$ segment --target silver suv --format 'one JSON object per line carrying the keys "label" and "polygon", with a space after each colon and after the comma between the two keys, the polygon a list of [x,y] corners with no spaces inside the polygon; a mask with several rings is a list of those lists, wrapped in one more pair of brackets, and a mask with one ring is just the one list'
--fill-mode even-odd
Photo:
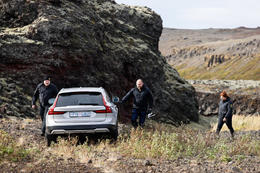
{"label": "silver suv", "polygon": [[[82,88],[69,88],[60,90],[60,91],[55,99],[50,99],[49,102],[52,105],[46,115],[46,131],[45,135],[47,142],[48,147],[52,141],[56,140],[57,135],[70,134],[79,134],[102,133],[109,133],[113,139],[117,140],[118,132],[118,109],[116,105],[111,101],[106,91],[103,88],[86,87]],[[118,97],[114,97],[113,100],[115,103],[119,101]]]}

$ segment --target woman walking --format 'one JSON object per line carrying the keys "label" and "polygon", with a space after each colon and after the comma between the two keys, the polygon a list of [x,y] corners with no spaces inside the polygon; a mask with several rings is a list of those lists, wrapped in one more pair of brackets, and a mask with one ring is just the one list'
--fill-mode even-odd
{"label": "woman walking", "polygon": [[218,119],[218,124],[216,133],[219,135],[219,133],[224,123],[226,123],[226,124],[230,131],[232,137],[234,137],[234,130],[232,126],[232,118],[233,104],[230,98],[224,90],[222,93],[221,91],[220,98],[219,108]]}

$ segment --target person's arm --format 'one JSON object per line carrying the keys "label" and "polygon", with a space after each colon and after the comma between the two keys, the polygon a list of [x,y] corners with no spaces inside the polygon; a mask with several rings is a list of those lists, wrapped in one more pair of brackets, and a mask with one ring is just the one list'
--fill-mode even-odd
{"label": "person's arm", "polygon": [[127,101],[133,94],[133,90],[135,89],[131,89],[122,99],[121,103],[123,103]]}
{"label": "person's arm", "polygon": [[35,105],[37,100],[39,96],[39,86],[41,85],[38,85],[35,90],[32,98],[32,107],[35,108]]}
{"label": "person's arm", "polygon": [[232,115],[232,102],[230,102],[227,104],[227,108],[228,110],[225,116],[225,118],[230,118]]}

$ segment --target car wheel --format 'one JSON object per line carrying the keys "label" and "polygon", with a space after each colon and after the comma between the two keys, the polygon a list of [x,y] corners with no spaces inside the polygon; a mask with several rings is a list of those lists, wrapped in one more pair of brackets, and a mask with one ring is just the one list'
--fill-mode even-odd
{"label": "car wheel", "polygon": [[45,136],[48,148],[50,146],[52,142],[56,142],[56,136],[52,135],[45,134]]}
{"label": "car wheel", "polygon": [[111,139],[115,141],[117,141],[118,135],[118,128],[111,130],[110,135],[111,135]]}

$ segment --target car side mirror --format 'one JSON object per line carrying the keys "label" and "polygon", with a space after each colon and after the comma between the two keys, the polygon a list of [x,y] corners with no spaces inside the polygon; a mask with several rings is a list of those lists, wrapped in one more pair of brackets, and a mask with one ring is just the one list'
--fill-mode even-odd
{"label": "car side mirror", "polygon": [[50,98],[48,101],[49,104],[52,105],[53,105],[54,101],[55,103],[55,98]]}
{"label": "car side mirror", "polygon": [[119,97],[115,96],[112,97],[112,102],[114,103],[118,103],[120,101]]}

